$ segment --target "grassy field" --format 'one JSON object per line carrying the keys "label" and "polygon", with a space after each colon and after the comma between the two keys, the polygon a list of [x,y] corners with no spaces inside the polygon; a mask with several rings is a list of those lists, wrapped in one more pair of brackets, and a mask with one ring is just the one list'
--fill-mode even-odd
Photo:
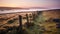
{"label": "grassy field", "polygon": [[[46,10],[48,11],[36,12],[29,12],[25,13],[27,12],[23,13],[19,13],[11,14],[6,14],[0,15],[0,34],[2,30],[4,32],[6,33],[7,34],[16,34],[18,33],[19,21],[19,17],[17,16],[21,15],[22,17],[23,30],[24,34],[60,34],[60,29],[59,31],[60,28],[55,28],[58,26],[56,25],[57,23],[52,20],[54,19],[58,19],[56,18],[60,19],[60,10]],[[26,24],[27,21],[26,14],[28,14],[29,22],[31,23]],[[7,31],[8,28],[8,31],[7,33],[5,32]],[[10,27],[11,29],[10,31],[9,29]],[[33,16],[33,14],[34,14],[34,15]],[[59,21],[59,23],[60,23],[60,22]]]}

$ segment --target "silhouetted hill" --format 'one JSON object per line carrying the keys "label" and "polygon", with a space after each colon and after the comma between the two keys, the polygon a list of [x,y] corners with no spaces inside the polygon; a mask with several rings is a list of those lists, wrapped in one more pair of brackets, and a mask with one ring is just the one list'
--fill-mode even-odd
{"label": "silhouetted hill", "polygon": [[23,8],[15,7],[0,7],[0,10],[6,10],[17,9],[21,9]]}
{"label": "silhouetted hill", "polygon": [[47,9],[44,7],[29,7],[32,9]]}

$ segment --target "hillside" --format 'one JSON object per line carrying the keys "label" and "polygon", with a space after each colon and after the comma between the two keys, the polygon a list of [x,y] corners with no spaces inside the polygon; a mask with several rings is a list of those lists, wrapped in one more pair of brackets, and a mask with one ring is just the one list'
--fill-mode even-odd
{"label": "hillside", "polygon": [[0,10],[6,10],[17,9],[21,9],[23,8],[15,7],[0,7]]}
{"label": "hillside", "polygon": [[[57,23],[53,21],[53,19],[60,19],[60,9],[45,10],[40,12],[38,11],[38,12],[36,11],[36,12],[23,12],[23,13],[21,12],[21,13],[13,13],[13,14],[2,14],[0,15],[0,30],[6,30],[7,27],[11,28],[10,27],[14,27],[15,26],[17,28],[19,26],[19,17],[18,17],[20,15],[22,16],[22,22],[25,28],[22,29],[26,29],[28,32],[31,32],[33,34],[34,32],[38,33],[38,32],[43,32],[43,34],[55,34],[56,32],[59,33],[57,28],[56,28],[57,25],[56,25]],[[29,22],[31,22],[32,21],[33,23],[37,25],[34,26],[35,27],[29,30],[29,28],[26,28],[26,26],[24,25],[28,21],[26,20],[26,14],[28,14],[29,18],[30,21]],[[34,30],[35,28],[36,30]],[[31,19],[30,19],[31,16]],[[33,20],[33,19],[35,19]],[[41,27],[39,28],[39,27]],[[33,31],[32,30],[33,29]],[[35,31],[33,32],[33,31]]]}

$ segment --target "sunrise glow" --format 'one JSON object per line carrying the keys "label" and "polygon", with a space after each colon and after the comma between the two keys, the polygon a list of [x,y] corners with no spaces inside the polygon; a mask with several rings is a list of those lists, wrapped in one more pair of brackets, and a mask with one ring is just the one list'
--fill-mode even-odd
{"label": "sunrise glow", "polygon": [[30,7],[40,7],[53,8],[59,8],[60,7],[59,2],[60,0],[0,0],[0,7],[21,7],[25,8]]}

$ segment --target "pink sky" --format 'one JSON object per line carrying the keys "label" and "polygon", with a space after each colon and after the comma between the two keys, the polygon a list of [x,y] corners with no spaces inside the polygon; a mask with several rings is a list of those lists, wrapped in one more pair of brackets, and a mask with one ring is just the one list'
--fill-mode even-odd
{"label": "pink sky", "polygon": [[25,8],[30,7],[40,7],[53,8],[60,8],[60,3],[59,5],[60,0],[0,0],[0,8],[1,6],[4,7],[21,7]]}

